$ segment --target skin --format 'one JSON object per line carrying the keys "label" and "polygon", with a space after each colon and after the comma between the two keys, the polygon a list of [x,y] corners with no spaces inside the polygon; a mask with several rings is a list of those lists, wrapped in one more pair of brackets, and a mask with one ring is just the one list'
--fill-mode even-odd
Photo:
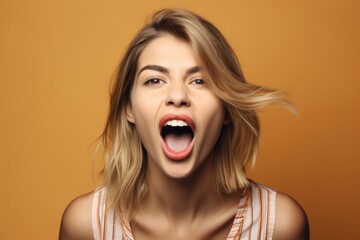
{"label": "skin", "polygon": [[[195,58],[193,50],[187,43],[176,38],[170,35],[166,35],[152,41],[144,50],[139,59],[138,66],[138,73],[135,80],[131,96],[131,105],[128,106],[128,120],[135,123],[138,134],[148,153],[149,159],[150,176],[161,174],[165,175],[172,179],[182,179],[189,176],[203,163],[205,159],[210,158],[209,154],[216,142],[218,138],[224,123],[224,108],[220,102],[210,90],[206,87],[206,81],[202,79],[201,72]],[[194,140],[194,147],[190,157],[179,161],[173,161],[166,157],[161,146],[161,139],[159,125],[161,118],[169,114],[184,115],[190,118],[194,122],[196,129]]]}
{"label": "skin", "polygon": [[[212,182],[212,150],[218,138],[224,124],[228,123],[224,108],[220,102],[206,86],[206,80],[202,79],[201,70],[191,47],[188,43],[169,35],[165,35],[152,41],[144,50],[140,57],[138,64],[138,70],[131,95],[131,104],[127,108],[127,117],[130,122],[134,122],[138,133],[148,153],[149,193],[142,203],[141,208],[130,223],[135,239],[226,239],[230,230],[240,198],[243,190],[230,194],[219,195],[216,191]],[[174,114],[183,114],[191,118],[197,128],[194,137],[194,146],[190,155],[184,159],[176,161],[167,157],[162,148],[159,125],[161,118],[169,113]],[[284,194],[278,192],[276,204],[276,220],[274,234],[274,239],[308,239],[308,225],[306,215],[298,203],[291,198]],[[76,199],[70,203],[64,213],[60,231],[60,239],[92,239],[91,218],[91,208],[93,192]]]}
{"label": "skin", "polygon": [[[149,196],[143,201],[141,210],[131,223],[135,239],[160,239],[165,236],[171,239],[184,239],[191,232],[198,234],[200,238],[209,237],[215,229],[225,237],[231,226],[231,221],[239,199],[238,194],[229,195],[223,199],[216,192],[212,183],[211,170],[212,155],[211,151],[218,138],[225,120],[224,107],[211,91],[206,87],[206,81],[202,79],[201,72],[192,49],[187,43],[170,35],[166,35],[153,41],[148,45],[139,58],[138,71],[131,96],[131,104],[128,108],[128,121],[135,121],[137,131],[148,153],[149,181]],[[190,156],[184,159],[178,160],[169,159],[164,153],[161,143],[159,124],[160,120],[168,114],[185,115],[193,120],[196,130],[194,136],[194,147]],[[156,229],[153,229],[153,221],[161,222]],[[218,216],[221,211],[223,218],[213,218]],[[220,202],[223,207],[216,208]],[[210,211],[217,208],[219,212]]]}

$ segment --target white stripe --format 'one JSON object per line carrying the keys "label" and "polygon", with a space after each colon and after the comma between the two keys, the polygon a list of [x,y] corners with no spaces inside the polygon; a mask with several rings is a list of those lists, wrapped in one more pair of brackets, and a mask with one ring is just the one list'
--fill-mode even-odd
{"label": "white stripe", "polygon": [[259,230],[260,218],[262,217],[260,216],[261,210],[261,203],[259,197],[259,189],[255,187],[253,187],[252,196],[252,201],[253,217],[253,221],[252,226],[250,239],[253,240],[258,240]]}
{"label": "white stripe", "polygon": [[260,189],[261,193],[262,191],[263,202],[262,200],[262,205],[264,208],[262,210],[262,216],[260,216],[262,219],[262,224],[260,228],[261,228],[261,239],[266,239],[266,228],[267,224],[268,210],[268,200],[267,202],[268,196],[268,191],[265,190],[267,189]]}
{"label": "white stripe", "polygon": [[115,223],[116,224],[115,227],[115,240],[120,240],[124,239],[122,237],[121,225],[119,216],[116,216]]}
{"label": "white stripe", "polygon": [[97,223],[98,223],[98,219],[97,217],[99,213],[97,203],[98,205],[99,197],[99,191],[96,190],[94,193],[92,205],[92,227],[94,240],[100,240],[99,238],[100,234]]}
{"label": "white stripe", "polygon": [[104,238],[105,218],[104,220],[105,214],[105,198],[106,192],[101,189],[100,201],[99,212],[100,223],[101,227],[100,232],[101,239],[99,240],[105,240]]}
{"label": "white stripe", "polygon": [[111,239],[113,235],[113,223],[114,225],[113,219],[114,215],[114,211],[110,211],[109,209],[107,216],[107,226],[106,233],[107,239],[105,240]]}

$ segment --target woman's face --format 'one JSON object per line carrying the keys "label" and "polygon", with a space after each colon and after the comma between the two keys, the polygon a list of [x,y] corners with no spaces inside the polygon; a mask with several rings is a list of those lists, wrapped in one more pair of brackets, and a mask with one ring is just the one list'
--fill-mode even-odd
{"label": "woman's face", "polygon": [[177,178],[187,177],[196,170],[201,163],[207,160],[210,153],[219,137],[224,121],[224,109],[220,101],[208,88],[206,79],[202,79],[202,72],[192,47],[186,42],[168,34],[157,38],[149,43],[140,56],[131,96],[131,104],[127,108],[127,116],[129,121],[134,121],[138,135],[147,151],[149,169],[158,169],[170,177]]}

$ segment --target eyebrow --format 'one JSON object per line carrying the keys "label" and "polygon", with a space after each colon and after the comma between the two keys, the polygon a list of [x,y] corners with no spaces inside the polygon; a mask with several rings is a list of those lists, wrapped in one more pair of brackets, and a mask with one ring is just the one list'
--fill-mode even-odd
{"label": "eyebrow", "polygon": [[[162,66],[158,65],[146,65],[139,71],[138,75],[140,75],[141,72],[145,70],[152,70],[160,72],[165,74],[169,74],[169,70],[166,68]],[[189,68],[186,73],[187,76],[195,73],[200,72],[200,68],[198,66],[194,66],[194,67]]]}

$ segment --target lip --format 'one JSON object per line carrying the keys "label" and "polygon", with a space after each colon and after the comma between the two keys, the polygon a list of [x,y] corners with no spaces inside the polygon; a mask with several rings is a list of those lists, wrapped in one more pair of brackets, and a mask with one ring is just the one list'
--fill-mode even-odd
{"label": "lip", "polygon": [[[167,157],[172,160],[176,161],[180,161],[186,159],[192,152],[194,144],[194,139],[192,139],[191,143],[183,150],[179,152],[176,152],[170,149],[167,145],[162,137],[160,137],[161,141],[162,148],[165,155]],[[183,114],[179,115],[175,114],[167,114],[160,119],[159,126],[160,131],[167,121],[172,120],[181,120],[187,123],[194,133],[195,133],[195,125],[192,119],[188,116]]]}

